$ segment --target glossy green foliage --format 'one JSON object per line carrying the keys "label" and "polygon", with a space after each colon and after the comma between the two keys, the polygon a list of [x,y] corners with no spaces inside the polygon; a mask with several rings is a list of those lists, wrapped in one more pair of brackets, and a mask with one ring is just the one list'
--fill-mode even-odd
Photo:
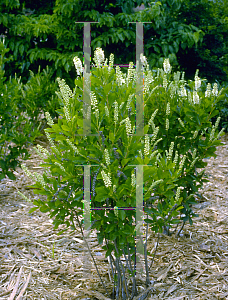
{"label": "glossy green foliage", "polygon": [[10,50],[5,48],[4,44],[1,41],[0,46],[0,180],[5,178],[6,174],[10,179],[15,180],[16,178],[13,172],[20,163],[18,158],[27,159],[30,157],[26,147],[33,142],[36,137],[41,135],[38,128],[34,128],[33,122],[27,120],[25,115],[20,109],[20,100],[22,97],[22,92],[23,86],[19,79],[15,78],[6,81],[4,68],[7,61],[5,54]]}
{"label": "glossy green foliage", "polygon": [[196,47],[189,49],[183,50],[178,53],[178,59],[179,63],[182,67],[182,70],[188,72],[188,77],[194,75],[195,69],[199,69],[202,77],[206,77],[211,84],[215,80],[221,82],[228,81],[228,46],[227,48],[228,30],[227,3],[226,1],[216,1],[200,0],[196,1],[188,0],[182,2],[181,10],[178,15],[178,21],[187,25],[191,24],[201,29],[204,33],[203,41]]}
{"label": "glossy green foliage", "polygon": [[36,126],[38,117],[41,113],[48,111],[53,118],[58,116],[55,110],[59,107],[59,103],[58,98],[55,92],[57,87],[57,82],[53,82],[51,78],[54,72],[50,70],[48,66],[40,73],[40,66],[36,75],[30,70],[30,77],[27,83],[23,87],[22,96],[20,100],[19,108],[23,111],[27,110],[27,115],[34,121],[34,125]]}
{"label": "glossy green foliage", "polygon": [[173,66],[178,67],[177,53],[182,49],[189,49],[201,42],[203,38],[202,30],[190,24],[185,24],[179,20],[178,16],[183,2],[178,0],[165,0],[152,2],[144,0],[145,9],[134,13],[133,8],[141,4],[141,0],[129,0],[124,2],[119,0],[113,2],[107,1],[88,1],[68,0],[41,2],[35,5],[31,0],[24,4],[11,0],[1,6],[0,23],[6,34],[6,44],[10,49],[10,54],[13,54],[14,59],[8,66],[7,76],[16,73],[22,76],[22,82],[27,81],[29,74],[29,69],[36,73],[40,64],[43,69],[48,64],[54,70],[53,79],[59,76],[65,78],[67,83],[73,88],[72,78],[75,73],[72,60],[76,54],[82,61],[83,55],[83,31],[84,25],[75,22],[91,21],[100,23],[91,24],[91,37],[92,57],[96,48],[102,46],[107,56],[111,53],[115,54],[117,64],[126,64],[130,61],[135,61],[136,25],[128,22],[152,22],[144,24],[144,51],[151,68],[156,67],[161,67],[164,59],[168,57]]}

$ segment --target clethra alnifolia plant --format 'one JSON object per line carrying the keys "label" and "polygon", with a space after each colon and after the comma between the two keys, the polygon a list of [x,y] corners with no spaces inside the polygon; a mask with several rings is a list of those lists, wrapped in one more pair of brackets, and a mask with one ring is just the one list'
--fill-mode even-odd
{"label": "clethra alnifolia plant", "polygon": [[[29,211],[32,212],[39,208],[43,212],[48,212],[50,217],[54,219],[55,230],[61,223],[74,230],[78,225],[84,237],[82,214],[91,213],[91,228],[96,230],[98,242],[103,246],[111,268],[113,289],[110,293],[103,282],[88,243],[87,245],[95,265],[103,287],[107,295],[113,299],[131,299],[139,294],[136,278],[140,275],[136,267],[138,261],[143,256],[145,268],[145,287],[150,285],[150,269],[154,260],[148,257],[147,245],[148,229],[158,233],[172,234],[177,230],[177,226],[181,223],[180,233],[186,221],[191,221],[195,214],[191,208],[199,183],[203,183],[202,174],[197,174],[196,167],[205,167],[202,158],[214,155],[216,145],[220,145],[218,139],[222,132],[216,133],[218,122],[213,127],[208,118],[213,114],[213,103],[215,102],[216,86],[211,97],[209,86],[204,101],[200,101],[200,79],[196,77],[194,91],[187,94],[183,77],[180,82],[179,73],[174,74],[174,80],[171,80],[171,67],[167,58],[164,62],[163,70],[159,69],[156,77],[152,75],[145,57],[140,56],[145,74],[144,97],[144,136],[135,136],[135,108],[134,97],[137,75],[131,62],[127,74],[123,74],[118,66],[113,68],[114,57],[111,53],[108,66],[102,49],[97,48],[95,52],[95,64],[91,76],[91,106],[85,117],[91,120],[91,135],[83,136],[83,87],[82,64],[79,58],[74,59],[77,75],[73,92],[62,79],[58,78],[59,88],[58,94],[61,107],[57,112],[61,117],[55,125],[47,111],[46,115],[50,128],[46,129],[46,134],[51,146],[51,153],[38,144],[36,149],[45,162],[41,165],[45,170],[42,176],[31,172],[23,166],[24,171],[36,181],[34,193],[46,195],[46,200],[33,200],[34,207]],[[90,202],[86,201],[85,173],[90,176]],[[148,289],[141,294],[140,299],[147,299]]]}

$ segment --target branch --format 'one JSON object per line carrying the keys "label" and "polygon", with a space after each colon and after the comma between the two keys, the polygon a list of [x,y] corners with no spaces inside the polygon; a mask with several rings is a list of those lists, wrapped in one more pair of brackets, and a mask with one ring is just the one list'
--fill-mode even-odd
{"label": "branch", "polygon": [[92,258],[96,269],[97,271],[97,273],[106,292],[106,294],[110,295],[109,294],[103,282],[98,269],[97,266],[97,265],[92,254],[89,246],[85,238],[82,228],[81,224],[79,220],[77,212],[76,211],[76,215],[77,219],[81,232],[82,235],[87,247]]}

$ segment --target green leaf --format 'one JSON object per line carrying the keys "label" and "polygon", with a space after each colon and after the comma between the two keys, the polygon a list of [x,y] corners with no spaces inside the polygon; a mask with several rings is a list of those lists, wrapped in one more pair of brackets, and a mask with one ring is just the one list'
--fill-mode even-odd
{"label": "green leaf", "polygon": [[30,209],[29,212],[30,213],[31,213],[37,210],[38,208],[39,207],[34,207]]}
{"label": "green leaf", "polygon": [[14,174],[12,174],[14,173],[10,171],[6,171],[7,176],[12,180],[15,180],[16,178]]}
{"label": "green leaf", "polygon": [[113,231],[114,228],[116,228],[116,224],[107,224],[106,229],[105,227],[105,232],[107,233],[111,233],[109,232]]}
{"label": "green leaf", "polygon": [[79,127],[83,127],[83,119],[79,119],[78,117],[77,122],[77,123]]}
{"label": "green leaf", "polygon": [[103,243],[104,235],[102,232],[98,232],[97,235],[98,243],[101,244]]}
{"label": "green leaf", "polygon": [[24,45],[22,44],[20,44],[19,49],[19,51],[22,57],[24,50]]}
{"label": "green leaf", "polygon": [[61,207],[62,205],[62,203],[58,198],[55,202],[55,206],[57,207]]}
{"label": "green leaf", "polygon": [[179,44],[175,41],[174,40],[173,45],[175,49],[176,54],[179,50]]}
{"label": "green leaf", "polygon": [[160,49],[157,45],[153,45],[154,51],[157,51],[155,52],[160,53]]}
{"label": "green leaf", "polygon": [[109,136],[110,141],[113,142],[114,142],[115,138],[113,132],[110,131]]}
{"label": "green leaf", "polygon": [[120,149],[115,150],[123,157],[123,155]]}
{"label": "green leaf", "polygon": [[112,252],[114,248],[113,246],[109,245],[109,247],[105,255],[105,257],[108,257]]}
{"label": "green leaf", "polygon": [[108,193],[106,192],[106,188],[104,187],[99,187],[95,189],[97,194],[96,198],[95,196],[95,201],[99,202],[103,202],[101,201],[104,200],[108,197]]}
{"label": "green leaf", "polygon": [[130,159],[131,158],[125,158],[127,159],[123,159],[121,162],[122,166],[124,167]]}
{"label": "green leaf", "polygon": [[50,192],[43,190],[34,189],[33,192],[35,194],[45,195],[49,195],[50,193]]}
{"label": "green leaf", "polygon": [[145,219],[145,221],[144,219],[145,223],[152,224],[150,223],[154,223],[154,221],[150,219]]}
{"label": "green leaf", "polygon": [[166,44],[164,45],[162,45],[162,50],[164,54],[165,57],[169,56],[168,55],[168,45]]}
{"label": "green leaf", "polygon": [[120,216],[120,218],[122,221],[125,220],[126,214],[124,210],[119,210],[118,212],[118,216]]}
{"label": "green leaf", "polygon": [[159,213],[162,213],[163,209],[162,206],[163,205],[159,202],[157,206],[158,208]]}
{"label": "green leaf", "polygon": [[122,33],[117,32],[117,35],[122,42],[124,42],[124,35],[123,37]]}
{"label": "green leaf", "polygon": [[108,82],[108,84],[104,86],[104,91],[106,95],[108,95],[111,89],[112,85],[111,81],[109,84]]}
{"label": "green leaf", "polygon": [[50,208],[48,206],[44,205],[45,206],[40,207],[40,211],[44,213],[48,212],[49,210],[50,212]]}
{"label": "green leaf", "polygon": [[70,131],[70,128],[68,126],[64,125],[62,125],[61,128],[65,131]]}
{"label": "green leaf", "polygon": [[199,40],[199,32],[198,31],[193,33],[193,38],[196,44]]}
{"label": "green leaf", "polygon": [[210,118],[213,118],[219,114],[219,110],[215,110],[211,113]]}

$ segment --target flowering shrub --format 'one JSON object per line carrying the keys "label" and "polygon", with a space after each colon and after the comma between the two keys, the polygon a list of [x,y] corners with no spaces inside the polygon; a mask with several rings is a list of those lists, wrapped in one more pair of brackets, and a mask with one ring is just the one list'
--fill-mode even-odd
{"label": "flowering shrub", "polygon": [[[188,220],[192,224],[191,214],[193,216],[189,206],[193,199],[190,195],[197,192],[207,180],[202,178],[204,177],[204,169],[201,173],[197,173],[197,168],[203,168],[208,164],[202,160],[211,156],[215,157],[216,146],[222,145],[218,138],[223,135],[224,128],[217,134],[218,125],[221,118],[219,117],[213,126],[210,120],[220,113],[216,108],[216,104],[220,101],[223,96],[223,90],[218,91],[217,83],[214,84],[212,90],[209,82],[205,89],[201,85],[206,79],[201,80],[198,76],[199,69],[196,71],[195,80],[187,83],[184,79],[184,73],[177,72],[171,75],[171,67],[167,58],[163,64],[164,70],[158,69],[157,76],[153,76],[149,69],[146,74],[150,79],[145,78],[144,111],[144,120],[150,119],[150,112],[157,109],[157,113],[151,122],[152,128],[159,127],[157,149],[161,149],[160,156],[165,150],[167,146],[174,140],[174,145],[172,159],[178,150],[179,155],[175,157],[178,164],[182,158],[183,167],[181,183],[180,183],[183,188],[183,195],[185,199],[190,198],[183,204],[184,208],[181,211],[183,223]],[[152,133],[149,129],[148,133]]]}
{"label": "flowering shrub", "polygon": [[[216,103],[216,109],[219,110],[219,115],[221,118],[221,120],[219,124],[219,129],[225,128],[225,132],[228,132],[228,87],[227,83],[224,83],[220,86],[223,86],[224,92],[222,93],[220,101]],[[215,117],[211,119],[213,120],[211,121],[216,121]]]}
{"label": "flowering shrub", "polygon": [[[192,120],[199,110],[195,110],[192,102],[188,103],[182,86],[183,96],[176,95],[177,87],[172,89],[173,97],[169,97],[169,74],[171,67],[166,59],[163,70],[158,70],[163,76],[154,78],[147,66],[145,56],[140,56],[146,68],[145,84],[144,136],[134,136],[135,108],[133,103],[136,75],[131,62],[127,74],[122,74],[119,68],[113,69],[114,56],[110,55],[109,66],[105,60],[102,49],[98,48],[95,53],[95,67],[92,71],[91,82],[91,109],[87,111],[86,118],[91,117],[91,135],[83,136],[83,105],[82,101],[83,91],[82,65],[79,59],[75,57],[74,62],[78,76],[75,82],[75,88],[72,92],[63,79],[58,79],[60,89],[57,93],[61,102],[64,106],[57,111],[61,117],[55,125],[50,115],[46,112],[49,128],[45,130],[47,137],[51,144],[51,154],[39,145],[37,151],[45,162],[41,165],[46,169],[42,176],[31,172],[23,166],[24,171],[36,181],[34,193],[48,196],[46,201],[38,200],[33,201],[35,207],[30,212],[38,208],[43,212],[49,212],[50,217],[54,219],[55,230],[61,223],[75,230],[77,221],[83,235],[82,224],[78,217],[91,211],[92,228],[97,229],[97,237],[100,244],[105,243],[104,249],[111,265],[115,286],[112,293],[118,298],[121,292],[124,299],[129,298],[130,292],[127,283],[127,271],[132,278],[132,288],[131,297],[137,295],[137,291],[135,274],[136,266],[135,233],[139,236],[143,221],[143,214],[138,218],[143,209],[142,205],[144,200],[144,220],[147,225],[145,242],[141,241],[141,253],[145,256],[146,284],[150,284],[147,258],[147,237],[149,225],[152,231],[159,232],[172,228],[173,224],[178,224],[182,218],[184,222],[194,216],[189,205],[193,200],[193,192],[197,190],[195,181],[201,177],[194,174],[193,168],[201,157],[213,154],[213,146],[221,144],[214,138],[216,127],[211,128],[211,134],[204,129],[203,124],[207,124],[210,129],[212,124],[206,119],[206,113],[201,112],[202,120],[198,118],[199,124]],[[83,179],[90,174],[92,186],[91,202],[85,197],[88,187]],[[191,132],[195,127],[204,130],[205,140],[200,139],[197,148],[195,141],[200,135]],[[125,258],[125,265],[120,259],[123,254]],[[180,83],[175,80],[175,86]],[[156,94],[160,90],[161,94]]]}

